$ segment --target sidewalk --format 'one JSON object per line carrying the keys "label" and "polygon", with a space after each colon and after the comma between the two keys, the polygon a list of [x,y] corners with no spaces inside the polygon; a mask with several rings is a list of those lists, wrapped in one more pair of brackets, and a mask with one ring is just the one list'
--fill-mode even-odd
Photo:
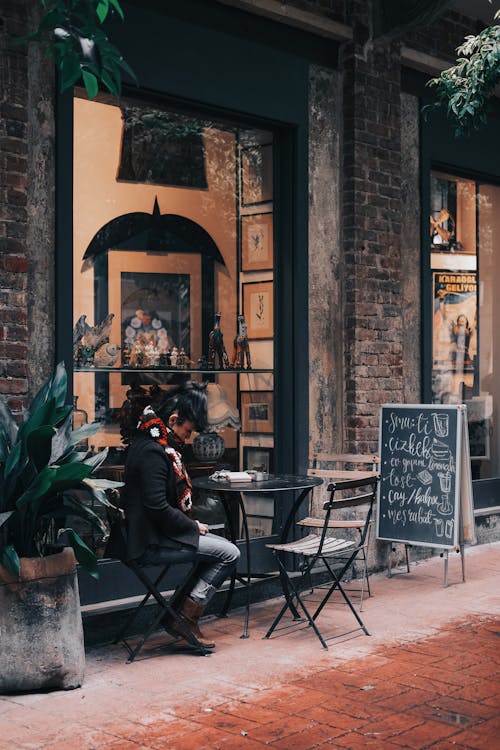
{"label": "sidewalk", "polygon": [[[184,750],[231,750],[337,748],[399,750],[409,748],[496,750],[500,745],[500,543],[466,548],[466,583],[461,582],[460,555],[450,555],[448,587],[443,588],[443,560],[438,557],[411,565],[411,573],[401,572],[389,579],[384,573],[371,577],[373,596],[365,600],[362,617],[372,637],[360,632],[332,641],[327,652],[308,629],[264,641],[262,637],[279,606],[279,599],[252,606],[249,639],[241,640],[243,613],[238,610],[225,619],[209,619],[202,629],[217,641],[217,651],[208,658],[166,649],[162,633],[134,664],[125,664],[126,652],[117,645],[88,650],[86,678],[82,689],[41,694],[0,696],[0,748],[63,750],[141,750],[145,748]],[[322,632],[328,636],[352,628],[353,618],[345,605],[337,603],[322,618]]]}

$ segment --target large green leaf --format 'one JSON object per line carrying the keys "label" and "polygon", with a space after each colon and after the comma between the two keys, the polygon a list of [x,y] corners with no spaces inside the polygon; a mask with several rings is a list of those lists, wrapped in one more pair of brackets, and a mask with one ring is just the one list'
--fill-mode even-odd
{"label": "large green leaf", "polygon": [[69,437],[68,446],[73,446],[80,442],[97,433],[103,426],[98,422],[94,422],[92,423],[83,425],[79,428],[73,431]]}
{"label": "large green leaf", "polygon": [[5,547],[0,550],[0,561],[4,568],[14,576],[19,577],[20,575],[20,560],[18,555],[16,551],[12,545],[8,545],[10,546]]}
{"label": "large green leaf", "polygon": [[95,499],[107,507],[114,507],[107,497],[106,491],[110,489],[117,489],[125,484],[121,482],[115,482],[111,480],[90,478],[83,480],[82,485],[86,487]]}
{"label": "large green leaf", "polygon": [[22,424],[20,428],[18,438],[25,449],[27,439],[30,433],[43,425],[55,425],[57,421],[56,416],[56,406],[54,398],[50,398],[45,401],[37,408],[31,410],[28,420]]}
{"label": "large green leaf", "polygon": [[9,477],[12,472],[19,469],[19,463],[21,455],[21,443],[16,443],[13,448],[9,454],[5,463],[5,467],[4,472],[6,478]]}
{"label": "large green leaf", "polygon": [[64,362],[61,362],[57,365],[55,373],[51,381],[50,388],[50,397],[55,398],[56,408],[62,408],[65,404],[67,392],[67,374]]}
{"label": "large green leaf", "polygon": [[[1,397],[0,400],[0,433],[3,433],[11,445],[15,443],[18,431],[18,426],[8,406]],[[1,456],[0,460],[2,460]]]}
{"label": "large green leaf", "polygon": [[27,442],[27,451],[28,455],[38,472],[48,465],[50,460],[52,449],[52,439],[56,432],[56,428],[50,425],[44,425],[34,430],[28,435]]}
{"label": "large green leaf", "polygon": [[93,100],[96,96],[98,92],[98,80],[94,74],[82,69],[82,76],[84,85],[87,92],[89,99]]}
{"label": "large green leaf", "polygon": [[87,465],[92,467],[94,472],[106,459],[108,454],[108,448],[104,448],[106,449],[102,450],[95,454],[87,457],[84,462]]}
{"label": "large green leaf", "polygon": [[7,511],[9,512],[4,512],[0,513],[0,527],[2,527],[7,521],[11,515],[12,515],[13,511]]}
{"label": "large green leaf", "polygon": [[60,529],[59,535],[66,534],[69,542],[74,551],[77,561],[84,569],[88,571],[90,575],[96,579],[99,579],[98,562],[96,556],[74,530],[69,528]]}

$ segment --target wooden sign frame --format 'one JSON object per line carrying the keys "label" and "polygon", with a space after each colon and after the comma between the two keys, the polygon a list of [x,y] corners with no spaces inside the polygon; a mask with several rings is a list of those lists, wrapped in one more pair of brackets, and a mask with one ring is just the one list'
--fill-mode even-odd
{"label": "wooden sign frame", "polygon": [[448,550],[461,548],[465,542],[475,543],[475,533],[466,405],[408,404],[386,404],[381,407],[379,448],[381,459],[380,471],[381,477],[377,505],[377,538],[381,540]]}

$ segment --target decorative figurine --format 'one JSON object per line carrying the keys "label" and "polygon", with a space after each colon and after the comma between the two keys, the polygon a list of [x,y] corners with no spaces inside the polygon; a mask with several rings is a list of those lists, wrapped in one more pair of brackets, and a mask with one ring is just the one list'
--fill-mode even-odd
{"label": "decorative figurine", "polygon": [[177,367],[177,362],[179,353],[177,347],[174,346],[171,351],[170,357],[171,361],[171,365],[172,369]]}
{"label": "decorative figurine", "polygon": [[207,358],[204,354],[198,358],[197,363],[198,363],[198,367],[200,370],[204,370],[208,369],[208,365]]}
{"label": "decorative figurine", "polygon": [[237,316],[238,326],[238,333],[234,340],[234,348],[232,364],[231,366],[236,369],[244,369],[244,359],[246,359],[246,370],[251,369],[251,359],[247,328],[243,314]]}
{"label": "decorative figurine", "polygon": [[181,347],[178,355],[177,362],[177,367],[180,369],[188,369],[189,365],[191,361],[185,351],[184,347]]}
{"label": "decorative figurine", "polygon": [[94,365],[98,367],[113,367],[118,360],[120,348],[117,344],[104,344],[95,352],[94,359]]}
{"label": "decorative figurine", "polygon": [[77,366],[88,367],[94,366],[94,361],[95,351],[94,347],[85,345],[80,345],[77,363]]}
{"label": "decorative figurine", "polygon": [[215,369],[215,359],[217,354],[219,365],[219,369],[223,370],[229,368],[229,359],[224,344],[222,332],[220,328],[221,312],[215,312],[214,327],[209,336],[208,361],[208,369]]}
{"label": "decorative figurine", "polygon": [[73,350],[74,362],[76,366],[91,366],[93,363],[93,357],[96,351],[104,344],[109,343],[109,337],[114,313],[109,313],[100,324],[93,326],[89,326],[86,322],[86,315],[81,315],[76,324],[73,330]]}

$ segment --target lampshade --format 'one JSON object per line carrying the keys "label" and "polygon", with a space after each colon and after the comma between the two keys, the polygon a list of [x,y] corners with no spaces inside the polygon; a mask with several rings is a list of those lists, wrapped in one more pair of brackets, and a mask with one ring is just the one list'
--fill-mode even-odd
{"label": "lampshade", "polygon": [[207,412],[208,416],[207,420],[208,426],[207,431],[212,432],[217,432],[222,430],[227,427],[237,430],[241,429],[241,424],[238,411],[228,400],[225,390],[221,385],[214,383],[207,384]]}

